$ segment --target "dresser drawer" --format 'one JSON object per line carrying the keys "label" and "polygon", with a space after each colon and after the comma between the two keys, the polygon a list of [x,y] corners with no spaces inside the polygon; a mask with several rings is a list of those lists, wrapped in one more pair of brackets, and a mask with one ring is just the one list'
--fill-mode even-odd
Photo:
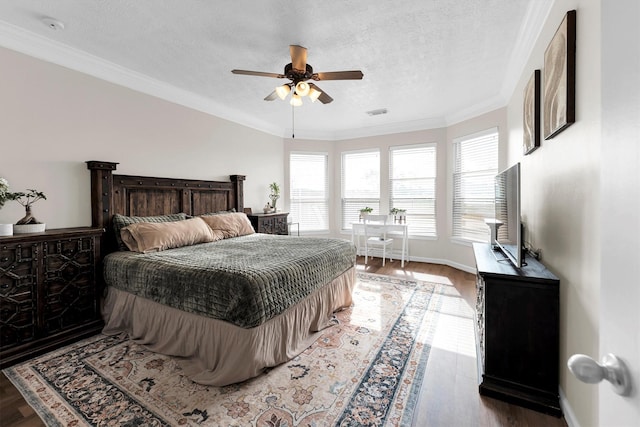
{"label": "dresser drawer", "polygon": [[45,269],[43,290],[44,294],[43,327],[48,334],[74,326],[96,318],[97,313],[94,259],[94,237],[87,237],[46,242],[44,244],[44,263]]}
{"label": "dresser drawer", "polygon": [[28,244],[9,244],[0,246],[0,348],[15,346],[33,340],[36,336],[36,324],[37,320],[35,298],[37,290],[37,246]]}

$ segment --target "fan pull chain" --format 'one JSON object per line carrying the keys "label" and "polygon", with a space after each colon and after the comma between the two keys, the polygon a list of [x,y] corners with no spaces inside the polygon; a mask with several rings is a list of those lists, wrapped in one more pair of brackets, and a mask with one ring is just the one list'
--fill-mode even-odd
{"label": "fan pull chain", "polygon": [[294,115],[295,110],[295,106],[292,105],[292,139],[295,139],[295,113]]}

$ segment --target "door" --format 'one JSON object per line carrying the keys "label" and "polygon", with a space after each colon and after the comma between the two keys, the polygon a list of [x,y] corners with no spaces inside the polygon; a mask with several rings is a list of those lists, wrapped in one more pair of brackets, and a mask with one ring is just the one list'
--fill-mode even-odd
{"label": "door", "polygon": [[640,17],[640,2],[633,0],[601,1],[601,5],[602,19],[601,69],[602,95],[601,235],[602,251],[600,298],[600,355],[591,355],[598,360],[607,353],[613,353],[625,362],[632,376],[632,390],[630,396],[624,397],[614,393],[609,383],[603,381],[599,386],[599,426],[640,426],[640,179],[640,31],[637,22]]}

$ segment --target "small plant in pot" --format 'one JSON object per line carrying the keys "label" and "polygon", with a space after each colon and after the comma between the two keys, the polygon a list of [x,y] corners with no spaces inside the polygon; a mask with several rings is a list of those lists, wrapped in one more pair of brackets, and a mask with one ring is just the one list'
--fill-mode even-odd
{"label": "small plant in pot", "polygon": [[365,217],[373,211],[373,208],[369,207],[365,207],[361,209],[360,210],[360,215],[359,220],[363,220],[364,218]]}
{"label": "small plant in pot", "polygon": [[276,205],[277,201],[280,197],[280,189],[279,185],[275,182],[274,182],[270,184],[269,185],[271,191],[271,195],[270,193],[269,197],[271,200],[271,207],[274,213],[276,210]]}
{"label": "small plant in pot", "polygon": [[[14,200],[14,193],[9,192],[9,186],[8,181],[4,178],[0,178],[0,210],[7,201]],[[6,224],[2,223],[0,226],[0,236],[9,236],[13,235],[13,224]]]}
{"label": "small plant in pot", "polygon": [[41,232],[45,230],[45,224],[38,221],[32,214],[32,205],[40,200],[46,200],[46,196],[44,193],[34,189],[27,189],[27,192],[20,192],[12,193],[13,200],[15,200],[25,208],[25,216],[14,224],[14,233],[24,233]]}
{"label": "small plant in pot", "polygon": [[393,215],[394,221],[394,222],[398,221],[399,222],[404,222],[406,215],[406,209],[393,208],[391,209],[390,210],[390,214]]}

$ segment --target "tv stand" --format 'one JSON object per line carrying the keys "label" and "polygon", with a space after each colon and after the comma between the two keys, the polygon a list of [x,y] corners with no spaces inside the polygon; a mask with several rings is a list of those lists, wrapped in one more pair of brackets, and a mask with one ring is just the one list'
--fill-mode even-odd
{"label": "tv stand", "polygon": [[527,265],[517,269],[509,262],[498,262],[489,243],[474,243],[473,248],[477,270],[477,296],[475,325],[479,388],[480,394],[557,416],[563,415],[559,403],[559,280],[538,261],[531,257],[526,257]]}

